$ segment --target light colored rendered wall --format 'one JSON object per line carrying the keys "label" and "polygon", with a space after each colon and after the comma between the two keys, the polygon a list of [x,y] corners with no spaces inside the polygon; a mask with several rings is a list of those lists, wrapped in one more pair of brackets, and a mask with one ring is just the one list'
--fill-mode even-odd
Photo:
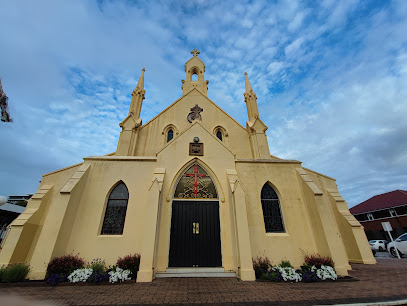
{"label": "light colored rendered wall", "polygon": [[[267,256],[272,262],[273,265],[278,264],[283,260],[289,260],[295,267],[299,267],[303,262],[303,251],[313,253],[317,250],[309,218],[309,214],[305,205],[305,200],[301,191],[301,187],[296,176],[295,168],[300,166],[300,163],[278,162],[274,163],[258,162],[236,162],[236,168],[243,187],[246,193],[246,197],[252,252],[254,258],[258,256]],[[262,186],[269,181],[279,196],[282,215],[285,228],[285,233],[266,233],[265,231],[263,215],[260,197]]]}
{"label": "light colored rendered wall", "polygon": [[335,180],[331,178],[307,169],[308,173],[319,186],[323,189],[329,200],[329,205],[331,206],[334,213],[336,222],[338,225],[341,237],[342,237],[349,261],[352,262],[370,264],[375,264],[376,261],[372,253],[362,226],[353,216],[349,211],[346,201],[340,196]]}
{"label": "light colored rendered wall", "polygon": [[[108,265],[115,264],[118,258],[129,254],[140,253],[142,244],[144,224],[145,209],[148,204],[147,197],[156,161],[116,160],[99,160],[85,160],[91,164],[91,169],[81,198],[78,203],[76,211],[72,211],[75,217],[72,224],[67,223],[63,230],[70,233],[66,243],[60,244],[59,253],[79,253],[81,257],[88,261],[98,258],[104,259]],[[129,192],[129,199],[124,228],[122,235],[100,235],[108,197],[111,191],[121,179],[126,185]]]}
{"label": "light colored rendered wall", "polygon": [[[43,177],[37,192],[28,202],[26,210],[11,224],[12,228],[5,242],[5,246],[10,245],[14,245],[13,250],[7,250],[7,246],[0,252],[0,263],[5,264],[17,262],[26,262],[31,263],[31,259],[34,251],[37,247],[38,240],[41,234],[45,234],[42,230],[46,222],[52,224],[52,218],[48,218],[49,212],[58,208],[58,199],[59,191],[81,165],[75,165],[70,167],[46,174]],[[21,226],[16,226],[22,222],[24,223],[21,236],[17,236],[11,233],[20,231]],[[43,188],[52,188],[44,195],[42,195]],[[38,267],[34,268],[44,270],[44,262]],[[10,258],[9,254],[10,252],[14,253]]]}
{"label": "light colored rendered wall", "polygon": [[189,155],[189,143],[192,142],[193,137],[198,136],[204,144],[204,156],[197,156],[198,161],[208,172],[213,178],[218,190],[220,212],[221,234],[221,244],[223,267],[227,270],[232,270],[237,271],[236,258],[236,248],[234,238],[234,227],[231,203],[228,191],[228,183],[225,170],[234,167],[234,158],[231,152],[209,131],[205,129],[201,123],[195,122],[190,128],[183,133],[176,139],[167,145],[157,156],[157,167],[166,169],[160,215],[157,256],[155,265],[156,271],[165,271],[168,266],[168,258],[170,243],[170,236],[172,205],[172,200],[176,181],[186,167],[195,157]]}
{"label": "light colored rendered wall", "polygon": [[[187,118],[191,108],[197,104],[204,110],[201,113],[202,119],[201,123],[207,130],[213,133],[214,128],[221,124],[229,135],[223,139],[223,143],[239,158],[252,158],[251,146],[248,133],[244,128],[206,97],[196,90],[192,91],[175,102],[166,109],[140,128],[137,144],[136,153],[137,156],[154,156],[166,143],[166,136],[161,133],[168,124],[174,124],[180,133],[191,125]],[[180,135],[174,134],[174,138]]]}
{"label": "light colored rendered wall", "polygon": [[[376,263],[365,235],[362,227],[358,221],[350,214],[347,204],[344,199],[340,196],[335,179],[329,177],[306,168],[307,173],[312,180],[323,192],[324,205],[332,212],[334,218],[330,223],[333,231],[328,239],[335,239],[337,235],[340,239],[339,243],[330,246],[330,256],[334,258],[345,251],[346,253],[335,260],[343,262],[341,264],[348,269],[351,269],[350,265],[344,263],[342,258],[346,258],[346,262],[354,262],[370,264]],[[329,214],[327,213],[322,216],[320,211],[319,216],[326,218]],[[321,252],[325,253],[328,250],[322,247]],[[321,243],[323,241],[317,240]]]}

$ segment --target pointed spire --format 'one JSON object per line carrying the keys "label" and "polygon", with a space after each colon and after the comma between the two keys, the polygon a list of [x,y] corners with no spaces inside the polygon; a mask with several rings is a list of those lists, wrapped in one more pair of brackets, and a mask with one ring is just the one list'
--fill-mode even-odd
{"label": "pointed spire", "polygon": [[140,89],[144,89],[144,76],[145,68],[143,68],[138,82],[136,88]]}
{"label": "pointed spire", "polygon": [[245,72],[245,92],[248,93],[251,91],[252,91],[252,89],[248,76],[247,72]]}

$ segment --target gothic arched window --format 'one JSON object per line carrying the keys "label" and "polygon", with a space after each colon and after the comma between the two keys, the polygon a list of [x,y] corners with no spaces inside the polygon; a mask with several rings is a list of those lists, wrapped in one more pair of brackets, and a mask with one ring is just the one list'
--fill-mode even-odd
{"label": "gothic arched window", "polygon": [[280,204],[278,196],[274,189],[267,183],[263,187],[261,191],[261,201],[264,219],[265,229],[267,233],[272,232],[285,232],[284,226],[283,222],[280,208]]}
{"label": "gothic arched window", "polygon": [[168,142],[173,139],[174,133],[175,132],[171,129],[169,129],[167,133],[167,142]]}
{"label": "gothic arched window", "polygon": [[221,140],[222,142],[222,134],[221,130],[218,130],[216,133],[217,138]]}
{"label": "gothic arched window", "polygon": [[218,197],[215,185],[211,178],[208,174],[198,163],[194,163],[181,177],[176,187],[174,194],[174,198],[197,198],[214,199],[218,198]]}
{"label": "gothic arched window", "polygon": [[111,192],[109,196],[107,204],[102,228],[101,233],[103,235],[122,235],[123,231],[127,207],[129,196],[128,190],[126,186],[123,182],[120,182]]}

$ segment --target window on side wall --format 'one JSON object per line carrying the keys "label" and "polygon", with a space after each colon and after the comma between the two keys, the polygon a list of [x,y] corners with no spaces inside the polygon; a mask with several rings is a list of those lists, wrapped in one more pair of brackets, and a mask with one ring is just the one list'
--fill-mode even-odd
{"label": "window on side wall", "polygon": [[266,233],[272,233],[285,232],[285,230],[280,207],[280,202],[277,194],[275,190],[271,187],[269,183],[266,183],[263,187],[261,191],[261,200],[265,229]]}
{"label": "window on side wall", "polygon": [[174,135],[174,131],[171,129],[169,129],[167,133],[167,142],[171,141],[173,139]]}
{"label": "window on side wall", "polygon": [[102,228],[101,235],[119,235],[123,234],[123,231],[128,202],[129,196],[128,190],[126,186],[123,182],[120,182],[111,192],[109,196],[107,204]]}

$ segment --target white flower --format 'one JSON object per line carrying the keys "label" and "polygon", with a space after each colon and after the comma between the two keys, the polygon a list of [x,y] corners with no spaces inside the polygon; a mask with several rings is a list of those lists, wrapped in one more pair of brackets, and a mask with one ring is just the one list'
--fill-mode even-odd
{"label": "white flower", "polygon": [[86,268],[84,269],[77,269],[71,273],[68,277],[68,280],[72,283],[82,282],[86,282],[93,272],[94,271],[90,268]]}
{"label": "white flower", "polygon": [[109,282],[112,283],[120,282],[131,279],[129,276],[131,272],[130,270],[124,270],[120,268],[119,269],[117,266],[116,271],[110,271],[109,274]]}
{"label": "white flower", "polygon": [[[337,279],[337,275],[332,267],[328,266],[321,265],[321,268],[316,270],[317,277],[323,280],[330,279],[335,280]],[[315,267],[314,266],[310,269],[313,271],[315,271],[311,269]]]}
{"label": "white flower", "polygon": [[274,271],[279,271],[284,281],[293,281],[297,282],[302,280],[302,278],[300,274],[296,272],[293,268],[289,267],[284,267],[278,266],[273,268]]}

